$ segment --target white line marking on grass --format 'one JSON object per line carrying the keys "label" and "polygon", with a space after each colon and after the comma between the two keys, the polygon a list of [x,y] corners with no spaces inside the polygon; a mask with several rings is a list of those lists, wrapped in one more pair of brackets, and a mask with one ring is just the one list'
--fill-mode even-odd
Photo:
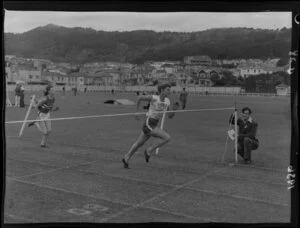
{"label": "white line marking on grass", "polygon": [[[5,214],[6,216],[11,218],[14,219],[21,220],[32,223],[37,223],[37,221],[32,219],[30,219],[23,217],[11,214]],[[4,224],[11,224],[9,223],[5,223],[4,221]]]}
{"label": "white line marking on grass", "polygon": [[284,173],[286,172],[285,170],[277,169],[267,167],[252,165],[244,164],[228,163],[232,165],[231,166],[232,168],[236,167],[234,166],[241,167],[249,169],[253,169],[251,168],[264,170],[271,171]]}
{"label": "white line marking on grass", "polygon": [[[253,165],[238,164],[234,163],[229,163],[216,162],[216,160],[210,160],[206,159],[208,160],[201,160],[204,162],[222,165],[227,165],[231,167],[234,168],[235,166],[244,167],[242,168],[253,169],[251,168],[258,169],[271,171],[285,173],[287,172],[283,169],[278,169],[266,167]],[[77,144],[73,144],[59,143],[55,142],[55,144],[63,146],[76,147],[74,148],[78,147],[90,149],[99,151],[99,149],[104,149],[98,147],[88,146]],[[8,138],[20,138],[17,136],[5,136]],[[30,137],[29,137],[25,137],[28,139],[34,139]],[[143,154],[139,152],[138,152],[135,154]],[[105,153],[111,153],[111,151],[109,152],[102,152]],[[119,149],[123,149],[121,148],[116,148]],[[51,141],[52,140],[48,141],[51,142]],[[23,138],[25,138],[24,136]],[[229,165],[231,164],[231,166]]]}
{"label": "white line marking on grass", "polygon": [[102,206],[103,205],[93,204],[88,204],[84,206],[85,209],[89,209],[95,211],[99,211],[101,212],[106,211],[110,208],[106,207]]}
{"label": "white line marking on grass", "polygon": [[[98,200],[102,200],[108,202],[110,202],[116,204],[121,204],[124,206],[132,207],[131,206],[133,205],[126,202],[118,200],[113,200],[101,197],[99,197],[92,195],[88,195],[80,193],[74,192],[59,188],[43,185],[38,184],[33,182],[21,180],[9,177],[6,179],[10,179],[17,182],[27,184],[36,186],[42,188],[49,189],[55,191],[59,191],[70,194],[74,194],[79,196],[92,198]],[[150,209],[156,211],[167,213],[173,215],[180,216],[184,217],[198,220],[202,221],[213,222],[218,222],[220,221],[197,217],[193,216],[182,213],[171,212],[167,210],[156,208],[149,207],[147,206],[143,206],[143,208]]]}
{"label": "white line marking on grass", "polygon": [[87,210],[79,208],[70,208],[72,209],[68,209],[67,212],[69,212],[69,213],[82,216],[83,215],[88,215],[92,213],[92,211]]}
{"label": "white line marking on grass", "polygon": [[230,197],[238,199],[240,199],[254,202],[266,204],[280,206],[284,207],[288,207],[291,205],[279,203],[267,201],[253,198],[249,197],[234,195],[232,195],[224,193],[220,193],[212,191],[211,191],[200,189],[195,188],[191,187],[187,187],[186,189],[194,190],[198,192],[202,192],[204,193],[216,195]]}
{"label": "white line marking on grass", "polygon": [[260,183],[271,184],[283,186],[286,186],[286,183],[277,182],[269,181],[259,180],[251,178],[246,178],[237,176],[229,175],[220,174],[216,174],[216,176],[225,177],[241,180],[253,182]]}
{"label": "white line marking on grass", "polygon": [[208,172],[193,180],[187,182],[183,184],[177,186],[172,189],[162,193],[158,194],[155,196],[151,198],[140,203],[134,204],[130,207],[124,209],[103,219],[100,220],[100,222],[104,222],[104,223],[125,213],[133,210],[144,205],[145,204],[155,200],[161,197],[163,197],[172,193],[178,190],[183,188],[188,185],[193,184],[193,183],[198,181],[223,169],[225,167],[218,169],[211,172]]}
{"label": "white line marking on grass", "polygon": [[28,163],[41,165],[43,166],[47,166],[55,168],[59,168],[59,166],[55,166],[51,164],[45,163],[40,162],[32,160],[22,159],[20,160],[15,158],[9,157],[5,158],[8,159],[9,159],[20,162],[24,162]]}
{"label": "white line marking on grass", "polygon": [[[216,191],[211,191],[200,189],[193,187],[183,187],[182,189],[194,190],[194,191],[217,195],[235,198],[237,199],[241,199],[245,200],[250,201],[267,204],[273,205],[282,206],[286,207],[290,205],[287,204],[284,204],[257,199],[249,197],[247,197],[236,195],[232,195],[224,193],[214,192]],[[106,176],[133,181],[139,182],[152,184],[153,185],[164,186],[172,188],[176,188],[182,186],[180,185],[176,185],[163,183],[149,180],[127,177],[101,172],[101,174]],[[80,172],[89,172],[87,171],[81,170]],[[263,182],[258,182],[261,183],[265,183]]]}
{"label": "white line marking on grass", "polygon": [[26,178],[38,175],[41,175],[54,172],[61,170],[70,168],[74,168],[80,166],[91,164],[94,162],[87,162],[85,163],[84,163],[73,165],[61,167],[54,169],[46,171],[36,173],[28,175],[27,175],[16,177],[14,178],[17,179]]}

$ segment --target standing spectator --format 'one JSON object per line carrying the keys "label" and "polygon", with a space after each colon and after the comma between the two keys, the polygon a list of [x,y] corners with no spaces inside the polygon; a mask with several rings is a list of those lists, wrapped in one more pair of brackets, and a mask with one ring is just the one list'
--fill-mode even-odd
{"label": "standing spectator", "polygon": [[84,88],[84,93],[87,94],[87,87]]}
{"label": "standing spectator", "polygon": [[114,95],[114,89],[111,90],[112,95]]}
{"label": "standing spectator", "polygon": [[185,88],[184,87],[181,93],[180,92],[179,100],[181,104],[183,110],[184,109],[185,109],[186,106],[188,93],[187,93]]}
{"label": "standing spectator", "polygon": [[[244,107],[242,110],[242,116],[238,118],[237,122],[238,128],[238,154],[244,159],[244,163],[247,164],[251,164],[252,162],[251,155],[251,151],[257,149],[259,145],[259,141],[256,137],[257,127],[258,129],[258,123],[254,122],[251,116],[252,110],[248,107]],[[232,115],[229,122],[234,125],[235,121],[234,115]]]}
{"label": "standing spectator", "polygon": [[74,88],[74,96],[78,95],[77,94],[77,84]]}
{"label": "standing spectator", "polygon": [[63,96],[65,96],[66,95],[65,86],[62,87]]}
{"label": "standing spectator", "polygon": [[21,87],[20,82],[18,82],[16,83],[15,94],[15,107],[20,107],[20,97]]}
{"label": "standing spectator", "polygon": [[24,108],[25,106],[24,100],[25,94],[25,90],[24,85],[21,84],[20,91],[20,107]]}

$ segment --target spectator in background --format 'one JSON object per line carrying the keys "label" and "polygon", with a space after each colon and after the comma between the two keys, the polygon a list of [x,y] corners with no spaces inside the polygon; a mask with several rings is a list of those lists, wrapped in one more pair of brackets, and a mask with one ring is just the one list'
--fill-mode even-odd
{"label": "spectator in background", "polygon": [[[150,104],[152,102],[148,101],[147,105],[146,105],[142,107],[146,110],[149,110]],[[142,95],[147,95],[146,91],[145,93],[144,91]]]}
{"label": "spectator in background", "polygon": [[114,89],[111,90],[112,95],[114,95]]}
{"label": "spectator in background", "polygon": [[181,104],[181,108],[184,109],[185,109],[186,106],[188,93],[187,93],[185,88],[184,87],[181,93],[180,92],[179,100]]}
{"label": "spectator in background", "polygon": [[20,107],[24,108],[25,106],[24,100],[25,94],[25,89],[23,84],[21,84],[20,89]]}
{"label": "spectator in background", "polygon": [[74,88],[74,96],[78,95],[77,94],[77,84]]}
{"label": "spectator in background", "polygon": [[65,86],[62,87],[63,96],[65,96],[66,92],[65,90]]}
{"label": "spectator in background", "polygon": [[[258,123],[254,122],[251,116],[252,110],[248,107],[244,107],[242,110],[242,116],[238,118],[237,122],[238,128],[238,154],[244,159],[244,163],[246,164],[250,164],[252,163],[251,154],[252,150],[256,150],[259,146],[259,142],[257,138],[256,139],[256,134],[258,126]],[[234,115],[233,113],[230,119],[230,124],[234,125],[235,121]]]}
{"label": "spectator in background", "polygon": [[20,107],[20,100],[21,86],[19,82],[16,83],[15,94],[15,107]]}

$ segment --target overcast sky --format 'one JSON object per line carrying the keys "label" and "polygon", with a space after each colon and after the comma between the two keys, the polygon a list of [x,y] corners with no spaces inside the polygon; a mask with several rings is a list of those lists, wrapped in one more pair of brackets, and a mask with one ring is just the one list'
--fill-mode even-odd
{"label": "overcast sky", "polygon": [[50,23],[67,27],[89,27],[96,30],[113,31],[151,30],[160,31],[190,32],[195,31],[200,31],[212,28],[237,27],[259,28],[266,29],[280,29],[284,27],[291,28],[292,24],[292,16],[291,12],[264,12],[252,13],[254,12],[232,13],[190,12],[175,13],[144,13],[122,12],[60,12],[38,11],[5,11],[4,32],[22,33],[37,27],[46,25]]}

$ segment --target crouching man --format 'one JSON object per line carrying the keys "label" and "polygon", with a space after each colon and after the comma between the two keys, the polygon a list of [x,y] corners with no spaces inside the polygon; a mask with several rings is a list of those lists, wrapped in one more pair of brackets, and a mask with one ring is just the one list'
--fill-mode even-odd
{"label": "crouching man", "polygon": [[[252,113],[251,109],[248,107],[243,107],[241,116],[238,118],[237,122],[238,128],[238,154],[244,159],[244,163],[246,164],[250,164],[252,163],[251,154],[252,150],[256,150],[259,146],[259,142],[256,136],[258,125],[258,123],[257,123],[253,120],[251,115]],[[230,117],[229,123],[230,121],[230,124],[234,125],[235,121],[234,114]]]}

